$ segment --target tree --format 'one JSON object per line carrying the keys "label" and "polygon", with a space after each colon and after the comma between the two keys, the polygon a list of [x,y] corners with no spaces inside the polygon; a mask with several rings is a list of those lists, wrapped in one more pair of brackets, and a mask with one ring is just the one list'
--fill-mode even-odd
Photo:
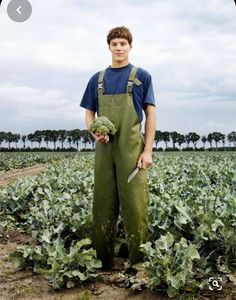
{"label": "tree", "polygon": [[205,150],[205,145],[207,140],[206,136],[202,136],[201,141],[203,142],[203,146]]}
{"label": "tree", "polygon": [[83,130],[81,131],[82,135],[82,142],[83,142],[85,146],[85,150],[86,148],[87,143],[91,143],[91,140],[90,135],[88,130]]}
{"label": "tree", "polygon": [[177,142],[179,146],[179,147],[181,150],[181,146],[184,142],[185,144],[185,136],[182,134],[178,134]]}
{"label": "tree", "polygon": [[170,136],[172,140],[173,148],[174,150],[175,146],[175,145],[178,141],[178,139],[179,133],[178,133],[175,131],[171,132],[170,131]]}
{"label": "tree", "polygon": [[21,139],[23,142],[23,147],[25,150],[25,145],[27,137],[26,135],[22,135],[21,138]]}
{"label": "tree", "polygon": [[27,139],[31,142],[31,148],[33,148],[33,143],[35,140],[34,134],[31,133],[27,135]]}
{"label": "tree", "polygon": [[42,134],[43,134],[43,138],[47,146],[47,150],[48,149],[48,145],[51,139],[51,130],[44,130]]}
{"label": "tree", "polygon": [[212,142],[213,140],[212,133],[209,133],[207,137],[207,141],[209,142],[211,149],[212,147]]}
{"label": "tree", "polygon": [[225,138],[226,138],[225,134],[221,134],[221,140],[223,147],[224,149],[225,147]]}
{"label": "tree", "polygon": [[155,133],[155,138],[154,138],[156,149],[159,141],[160,142],[162,139],[162,132],[160,130],[156,130]]}
{"label": "tree", "polygon": [[219,132],[213,132],[212,135],[212,140],[214,140],[215,141],[216,149],[218,149],[218,142],[222,140],[222,134]]}
{"label": "tree", "polygon": [[164,131],[163,133],[162,131],[162,139],[165,143],[167,149],[168,146],[167,145],[167,141],[168,143],[170,140],[170,133],[168,131]]}
{"label": "tree", "polygon": [[79,142],[82,136],[82,131],[79,129],[75,129],[71,131],[71,135],[74,145],[75,143],[78,151],[79,149]]}
{"label": "tree", "polygon": [[39,149],[41,146],[41,145],[43,138],[44,132],[42,131],[36,130],[38,131],[35,131],[33,135],[34,135],[34,141],[38,143]]}
{"label": "tree", "polygon": [[9,132],[8,131],[5,135],[5,140],[8,144],[8,148],[10,149],[11,145],[11,143],[15,141],[15,138],[13,133]]}
{"label": "tree", "polygon": [[17,143],[18,143],[20,138],[20,134],[13,134],[13,136],[12,141],[15,142],[15,145],[17,149]]}
{"label": "tree", "polygon": [[3,141],[4,142],[6,138],[6,133],[4,132],[0,132],[0,148]]}
{"label": "tree", "polygon": [[193,144],[195,150],[196,148],[197,141],[201,138],[200,137],[197,133],[193,132],[191,132],[191,141]]}
{"label": "tree", "polygon": [[67,131],[65,130],[58,130],[58,139],[61,143],[61,148],[65,147],[64,146],[64,141],[66,140],[67,136]]}
{"label": "tree", "polygon": [[189,133],[185,135],[185,140],[187,147],[188,149],[189,147],[189,145],[191,141],[191,133]]}
{"label": "tree", "polygon": [[67,131],[67,140],[69,144],[70,149],[71,148],[71,144],[73,140],[73,137],[72,132],[74,131],[70,130],[72,131]]}
{"label": "tree", "polygon": [[53,142],[54,146],[54,151],[56,148],[56,143],[58,139],[58,131],[54,130],[51,130],[50,133],[49,138],[50,136],[50,141]]}
{"label": "tree", "polygon": [[231,146],[231,143],[233,143],[236,151],[236,131],[234,131],[230,132],[227,136],[227,138]]}

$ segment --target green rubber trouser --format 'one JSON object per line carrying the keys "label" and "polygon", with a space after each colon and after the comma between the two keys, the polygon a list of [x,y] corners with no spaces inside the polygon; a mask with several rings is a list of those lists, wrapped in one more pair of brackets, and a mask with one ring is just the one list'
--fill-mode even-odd
{"label": "green rubber trouser", "polygon": [[[95,159],[95,175],[94,190],[93,213],[93,244],[97,252],[97,256],[102,262],[104,267],[110,267],[113,261],[116,227],[119,214],[121,210],[126,237],[128,244],[130,265],[132,265],[142,261],[143,255],[139,248],[140,244],[146,242],[148,238],[148,224],[147,207],[149,199],[146,170],[140,170],[130,183],[126,183],[130,174],[135,168],[140,155],[144,148],[144,141],[141,132],[141,124],[139,120],[133,104],[132,91],[132,87],[135,81],[135,75],[137,68],[133,67],[128,80],[126,93],[122,94],[106,95],[103,94],[103,81],[104,71],[100,72],[98,87],[98,94],[99,116],[107,116],[115,125],[117,132],[107,144],[99,143],[96,144]],[[136,81],[137,84],[141,83]]]}

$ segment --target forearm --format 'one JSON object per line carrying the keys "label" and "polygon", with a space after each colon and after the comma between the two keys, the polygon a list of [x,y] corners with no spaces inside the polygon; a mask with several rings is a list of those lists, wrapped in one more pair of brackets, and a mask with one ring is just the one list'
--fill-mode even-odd
{"label": "forearm", "polygon": [[95,118],[95,112],[91,111],[86,109],[85,116],[85,122],[88,129],[89,131],[90,126]]}
{"label": "forearm", "polygon": [[156,120],[155,107],[156,106],[148,105],[145,111],[146,118],[145,127],[145,143],[144,152],[147,152],[152,153],[152,150],[155,136],[156,124]]}
{"label": "forearm", "polygon": [[146,169],[152,166],[152,149],[154,141],[155,133],[155,125],[156,121],[155,112],[155,106],[149,105],[148,105],[145,111],[146,118],[145,125],[145,145],[144,149],[139,158],[137,164],[137,166],[143,169]]}

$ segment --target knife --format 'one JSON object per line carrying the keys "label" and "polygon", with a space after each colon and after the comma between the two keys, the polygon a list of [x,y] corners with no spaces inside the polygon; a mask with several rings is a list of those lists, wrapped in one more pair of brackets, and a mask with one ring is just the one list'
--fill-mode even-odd
{"label": "knife", "polygon": [[137,167],[136,167],[134,171],[132,172],[128,178],[127,183],[128,183],[134,178],[141,168]]}

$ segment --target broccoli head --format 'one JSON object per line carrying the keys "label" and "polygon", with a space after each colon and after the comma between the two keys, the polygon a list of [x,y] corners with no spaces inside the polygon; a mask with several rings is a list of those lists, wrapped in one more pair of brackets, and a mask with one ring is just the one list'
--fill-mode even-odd
{"label": "broccoli head", "polygon": [[90,127],[90,131],[93,133],[97,133],[105,135],[115,135],[116,131],[116,129],[114,125],[107,117],[103,116],[96,118],[93,122]]}

